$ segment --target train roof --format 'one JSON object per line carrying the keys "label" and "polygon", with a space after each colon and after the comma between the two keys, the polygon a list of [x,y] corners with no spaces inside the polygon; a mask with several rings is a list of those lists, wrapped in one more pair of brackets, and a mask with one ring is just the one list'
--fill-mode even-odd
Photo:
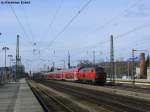
{"label": "train roof", "polygon": [[52,72],[47,72],[44,74],[55,73],[68,72],[71,71],[77,71],[81,68],[72,68],[70,69],[58,70],[56,70]]}
{"label": "train roof", "polygon": [[85,68],[93,68],[97,69],[101,68],[101,69],[105,67],[99,66],[92,66],[90,67],[79,67],[67,69],[61,70],[56,70],[52,72],[48,72],[44,73],[44,75],[48,74],[52,73],[50,74],[57,73],[67,72],[74,71],[78,71]]}
{"label": "train roof", "polygon": [[104,68],[104,67],[97,65],[93,66],[83,67],[80,67],[80,69],[87,68]]}

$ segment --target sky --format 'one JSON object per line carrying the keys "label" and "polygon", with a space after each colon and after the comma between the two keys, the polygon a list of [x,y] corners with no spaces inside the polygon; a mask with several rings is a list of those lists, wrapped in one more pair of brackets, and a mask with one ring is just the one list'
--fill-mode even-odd
{"label": "sky", "polygon": [[[92,61],[93,51],[95,51],[96,61],[109,61],[110,52],[110,35],[114,35],[114,48],[115,60],[127,59],[131,57],[131,51],[133,48],[139,50],[150,50],[149,46],[150,36],[149,32],[150,30],[150,0],[91,0],[87,6],[82,10],[83,6],[90,0],[30,0],[30,4],[4,4],[0,3],[0,31],[2,34],[0,37],[0,48],[5,46],[9,47],[9,51],[7,51],[7,54],[12,54],[15,59],[16,43],[16,37],[18,33],[20,36],[20,54],[22,58],[22,62],[25,66],[27,70],[31,69],[34,71],[40,70],[52,65],[53,61],[59,67],[63,66],[63,60],[65,60],[67,66],[67,55],[69,50],[71,57],[71,64],[75,65],[81,60],[88,60]],[[4,66],[4,51],[0,50],[0,66]],[[136,52],[135,55],[139,56],[140,52]],[[9,65],[9,57],[7,60],[7,65]],[[0,0],[0,2],[5,1],[5,0]],[[149,53],[145,51],[146,55]],[[16,1],[14,0],[9,0],[8,1]],[[71,21],[74,16],[75,18]],[[64,26],[69,25],[66,27]]]}

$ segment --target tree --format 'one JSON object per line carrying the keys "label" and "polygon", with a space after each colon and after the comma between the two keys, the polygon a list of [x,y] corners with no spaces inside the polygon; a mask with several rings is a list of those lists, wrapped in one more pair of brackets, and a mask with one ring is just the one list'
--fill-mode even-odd
{"label": "tree", "polygon": [[144,70],[145,68],[144,73],[147,74],[147,67],[149,67],[149,54],[146,58],[145,64],[144,67],[145,65]]}
{"label": "tree", "polygon": [[81,60],[77,66],[80,67],[91,67],[93,65],[92,62],[91,62],[87,60],[83,60],[82,62]]}
{"label": "tree", "polygon": [[146,64],[145,62],[147,68],[148,66],[149,68],[149,54],[146,59]]}

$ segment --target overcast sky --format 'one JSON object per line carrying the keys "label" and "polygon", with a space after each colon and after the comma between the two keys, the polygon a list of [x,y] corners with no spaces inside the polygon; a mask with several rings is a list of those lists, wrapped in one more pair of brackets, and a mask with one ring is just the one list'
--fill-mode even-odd
{"label": "overcast sky", "polygon": [[[150,0],[92,0],[88,5],[72,22],[59,36],[59,34],[62,30],[68,23],[89,0],[31,0],[31,4],[11,4],[11,6],[7,4],[0,4],[0,31],[2,34],[0,37],[0,48],[7,45],[10,49],[7,54],[13,54],[15,59],[16,39],[16,35],[19,34],[20,36],[20,53],[22,57],[22,62],[28,70],[30,67],[35,70],[43,68],[44,64],[51,66],[53,61],[55,61],[57,66],[63,66],[63,60],[67,60],[67,55],[68,51],[70,51],[72,64],[76,64],[77,60],[86,60],[84,59],[92,60],[92,52],[95,51],[96,53],[96,60],[109,60],[109,52],[110,46],[109,39],[111,34],[114,34],[115,59],[127,59],[131,57],[131,52],[132,48],[143,50],[150,49],[150,33],[149,35],[150,27]],[[0,66],[4,66],[4,51],[0,50]],[[57,37],[55,41],[51,41],[56,37]],[[138,51],[135,55],[139,55]],[[6,0],[0,0],[1,2]],[[9,63],[9,59],[7,62]]]}

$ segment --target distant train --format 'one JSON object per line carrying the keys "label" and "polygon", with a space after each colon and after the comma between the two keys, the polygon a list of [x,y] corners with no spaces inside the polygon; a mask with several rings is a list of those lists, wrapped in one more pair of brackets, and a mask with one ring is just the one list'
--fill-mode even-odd
{"label": "distant train", "polygon": [[62,70],[51,72],[41,73],[39,74],[38,72],[38,77],[41,79],[46,80],[50,79],[61,80],[73,81],[82,82],[90,82],[100,84],[104,84],[106,81],[106,74],[103,67],[99,67],[98,66],[94,67],[90,67],[80,68],[75,68],[66,70]]}

